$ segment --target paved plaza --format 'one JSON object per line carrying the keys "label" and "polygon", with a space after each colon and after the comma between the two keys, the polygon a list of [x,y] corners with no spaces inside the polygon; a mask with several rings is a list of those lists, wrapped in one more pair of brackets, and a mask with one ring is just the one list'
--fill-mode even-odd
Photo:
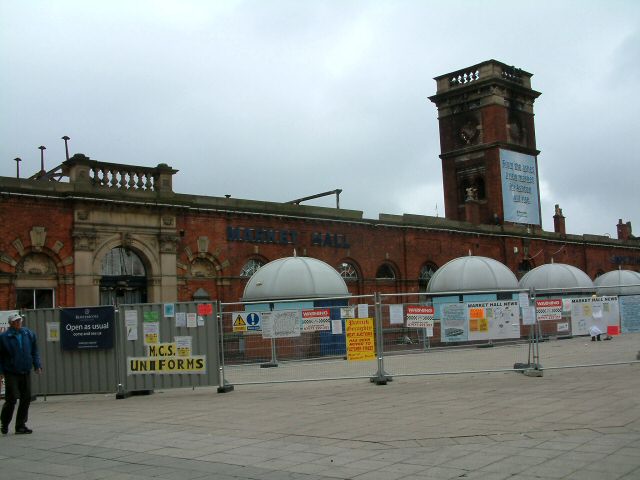
{"label": "paved plaza", "polygon": [[[114,479],[123,480],[176,479],[353,480],[484,479],[640,479],[640,363],[546,370],[540,379],[514,372],[474,373],[440,376],[401,376],[381,387],[364,379],[238,386],[233,392],[218,394],[214,388],[157,390],[151,395],[115,400],[113,395],[50,396],[32,403],[30,423],[34,434],[0,436],[0,479]],[[593,343],[573,342],[579,351],[613,348],[614,342]],[[630,361],[636,360],[638,346],[632,345],[627,352]]]}

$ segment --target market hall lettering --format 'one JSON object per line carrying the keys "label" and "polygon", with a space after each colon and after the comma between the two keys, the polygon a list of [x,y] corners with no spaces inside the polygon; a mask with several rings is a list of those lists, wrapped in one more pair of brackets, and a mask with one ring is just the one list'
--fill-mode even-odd
{"label": "market hall lettering", "polygon": [[[296,230],[260,228],[240,227],[229,226],[227,229],[227,241],[233,241],[253,243],[279,244],[284,245],[288,244],[297,245],[300,237]],[[351,248],[346,236],[347,235],[328,232],[311,232],[310,245],[314,246],[340,248]]]}

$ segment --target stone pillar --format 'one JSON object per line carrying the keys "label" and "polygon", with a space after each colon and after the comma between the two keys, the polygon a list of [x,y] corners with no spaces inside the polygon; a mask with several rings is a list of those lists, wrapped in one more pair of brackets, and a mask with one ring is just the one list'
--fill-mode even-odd
{"label": "stone pillar", "polygon": [[172,184],[172,178],[174,174],[178,172],[178,170],[176,170],[166,164],[162,163],[157,166],[154,173],[154,188],[158,193],[164,194],[173,193]]}

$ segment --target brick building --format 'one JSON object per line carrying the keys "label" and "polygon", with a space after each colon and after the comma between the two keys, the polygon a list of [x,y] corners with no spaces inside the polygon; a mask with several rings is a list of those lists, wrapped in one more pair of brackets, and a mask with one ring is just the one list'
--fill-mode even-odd
{"label": "brick building", "polygon": [[638,270],[640,263],[640,241],[631,235],[631,224],[618,221],[618,240],[598,235],[567,235],[561,208],[556,208],[553,233],[541,230],[533,104],[539,93],[531,89],[531,74],[492,60],[436,78],[437,92],[431,99],[438,107],[446,218],[412,215],[381,215],[376,219],[365,219],[361,211],[175,193],[171,182],[177,171],[164,164],[152,167],[100,162],[78,153],[49,172],[42,171],[28,179],[0,177],[0,309],[109,304],[115,302],[165,302],[213,299],[225,301],[239,301],[248,278],[261,264],[294,254],[313,257],[331,264],[343,275],[352,294],[423,292],[432,273],[450,259],[469,254],[491,257],[505,264],[519,277],[535,266],[553,261],[574,265],[592,277],[619,268]]}

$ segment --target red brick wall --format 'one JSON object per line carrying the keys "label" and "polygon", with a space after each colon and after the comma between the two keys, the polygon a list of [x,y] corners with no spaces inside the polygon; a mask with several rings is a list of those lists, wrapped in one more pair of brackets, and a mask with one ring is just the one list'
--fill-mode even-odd
{"label": "red brick wall", "polygon": [[[198,236],[208,236],[210,244],[205,256],[219,267],[216,278],[190,277],[189,270],[178,269],[178,300],[187,302],[199,288],[205,289],[213,298],[229,302],[240,300],[247,280],[238,277],[243,266],[250,258],[260,258],[269,261],[292,255],[295,247],[297,255],[305,255],[320,259],[335,267],[345,260],[353,262],[360,273],[360,281],[347,284],[353,294],[418,292],[420,268],[428,262],[441,266],[451,259],[471,254],[491,257],[504,263],[516,273],[526,251],[536,266],[551,262],[571,264],[583,270],[592,278],[600,271],[610,271],[618,267],[611,261],[614,256],[640,259],[640,252],[632,248],[599,246],[588,242],[569,244],[559,235],[552,237],[554,241],[485,235],[477,233],[429,230],[407,227],[390,227],[383,224],[349,223],[267,216],[200,212],[183,210],[177,220],[177,230],[184,232],[178,242],[178,261],[187,266],[190,262],[184,247],[190,247],[194,257],[198,256]],[[9,196],[0,199],[0,251],[17,262],[21,259],[12,243],[16,238],[21,238],[26,254],[33,249],[29,233],[34,226],[45,227],[47,234],[44,252],[58,264],[58,277],[73,275],[73,265],[61,266],[62,260],[73,255],[72,208],[63,201],[17,198]],[[297,245],[263,244],[227,240],[227,226],[250,228],[265,228],[297,231]],[[0,309],[9,309],[15,306],[15,292],[12,285],[16,269],[6,262],[0,262]],[[341,234],[350,247],[312,245],[311,238],[314,232]],[[61,306],[74,306],[74,286],[60,283],[56,291],[56,303]],[[376,271],[384,263],[390,264],[396,273],[396,280],[377,280]],[[52,249],[57,240],[65,244],[57,255]],[[636,270],[637,263],[627,267]]]}

